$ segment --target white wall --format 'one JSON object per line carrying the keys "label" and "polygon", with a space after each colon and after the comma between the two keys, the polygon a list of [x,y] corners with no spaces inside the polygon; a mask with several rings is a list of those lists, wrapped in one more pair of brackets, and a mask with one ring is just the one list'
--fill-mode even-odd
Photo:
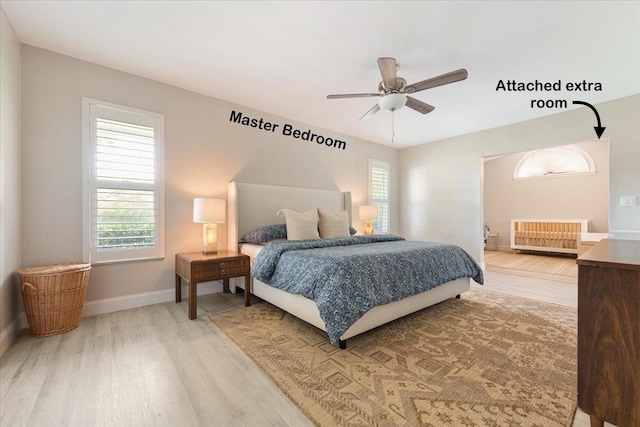
{"label": "white wall", "polygon": [[[166,260],[94,266],[91,273],[86,302],[173,289],[175,253],[200,250],[201,225],[192,223],[192,198],[197,197],[226,198],[227,183],[232,180],[248,182],[352,191],[354,207],[367,203],[368,159],[372,157],[391,162],[393,190],[397,196],[397,150],[313,127],[118,71],[29,46],[22,45],[23,195],[23,262],[25,266],[82,260],[82,147],[81,134],[82,96],[165,114]],[[245,115],[281,124],[288,123],[302,130],[310,129],[327,137],[337,138],[348,142],[345,151],[229,122],[231,110],[241,111]],[[392,202],[392,231],[399,232],[398,196]],[[219,228],[220,246],[226,247],[226,225]],[[355,218],[354,226],[362,231],[362,223]]]}
{"label": "white wall", "polygon": [[[586,107],[557,114],[400,150],[400,179],[401,233],[409,239],[444,241],[460,245],[478,260],[482,260],[482,223],[483,211],[482,188],[482,157],[575,143],[593,139],[595,122],[593,112]],[[630,230],[629,235],[640,235],[640,206],[630,207],[619,207],[619,196],[630,195],[640,196],[640,105],[640,94],[596,105],[606,130],[603,136],[610,138],[610,178],[609,201],[610,230]]]}
{"label": "white wall", "polygon": [[608,232],[609,188],[609,143],[607,139],[597,140],[574,145],[589,153],[594,161],[597,172],[592,174],[564,175],[518,180],[513,180],[514,171],[519,162],[528,152],[516,153],[488,160],[484,164],[484,215],[493,233],[499,233],[499,248],[508,250],[510,246],[510,220],[517,218],[556,219],[590,219],[592,232]]}
{"label": "white wall", "polygon": [[0,6],[0,103],[0,274],[0,356],[18,331],[13,326],[21,309],[21,300],[17,276],[14,272],[21,267],[21,230],[22,226],[21,213],[21,153],[20,149],[21,133],[21,67],[20,44],[16,34],[3,9]]}

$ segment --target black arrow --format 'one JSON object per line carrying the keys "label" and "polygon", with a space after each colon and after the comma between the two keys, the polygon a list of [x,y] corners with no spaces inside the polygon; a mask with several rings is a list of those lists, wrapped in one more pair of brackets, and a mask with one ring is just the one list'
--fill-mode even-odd
{"label": "black arrow", "polygon": [[596,133],[598,137],[598,139],[600,139],[603,133],[606,128],[601,126],[600,116],[599,115],[596,109],[590,104],[586,102],[580,101],[572,101],[573,104],[579,104],[584,105],[590,108],[594,113],[597,119],[597,125],[598,126],[594,127]]}

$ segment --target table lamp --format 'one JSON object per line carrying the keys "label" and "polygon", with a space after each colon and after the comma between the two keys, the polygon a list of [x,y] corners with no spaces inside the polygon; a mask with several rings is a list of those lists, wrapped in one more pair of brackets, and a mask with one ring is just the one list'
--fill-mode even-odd
{"label": "table lamp", "polygon": [[193,223],[203,223],[203,241],[202,250],[203,254],[217,254],[217,223],[225,223],[225,212],[226,204],[225,200],[220,199],[202,198],[194,198],[193,219]]}

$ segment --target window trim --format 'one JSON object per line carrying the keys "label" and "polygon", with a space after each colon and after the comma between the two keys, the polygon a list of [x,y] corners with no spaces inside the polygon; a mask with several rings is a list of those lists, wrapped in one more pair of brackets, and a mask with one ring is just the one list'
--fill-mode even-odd
{"label": "window trim", "polygon": [[[164,183],[164,115],[162,114],[89,98],[82,97],[82,117],[83,193],[83,261],[93,264],[101,264],[129,262],[158,259],[165,259],[165,206]],[[98,253],[94,243],[97,239],[95,223],[96,199],[98,184],[96,177],[97,170],[96,139],[97,139],[95,121],[96,117],[101,117],[129,122],[154,128],[155,157],[155,174],[153,188],[156,201],[154,205],[155,227],[155,243],[153,248],[144,248],[111,250]],[[124,184],[122,187],[141,188],[135,185]],[[102,114],[98,114],[98,109],[103,109]]]}
{"label": "window trim", "polygon": [[[368,175],[368,203],[371,205],[377,205],[381,202],[387,204],[387,214],[386,223],[381,227],[377,227],[381,222],[381,218],[374,220],[374,231],[380,233],[390,233],[391,219],[391,163],[387,161],[369,158]],[[386,169],[388,178],[387,182],[388,192],[386,200],[384,199],[374,199],[372,193],[372,172],[374,167],[378,167],[380,169]]]}

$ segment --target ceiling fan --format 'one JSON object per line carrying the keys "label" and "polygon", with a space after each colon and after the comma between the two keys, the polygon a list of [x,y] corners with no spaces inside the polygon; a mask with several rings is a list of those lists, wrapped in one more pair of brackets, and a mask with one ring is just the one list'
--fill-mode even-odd
{"label": "ceiling fan", "polygon": [[426,114],[434,110],[436,108],[408,95],[424,90],[460,81],[466,79],[468,74],[466,69],[461,69],[444,74],[409,85],[404,78],[397,76],[398,64],[394,58],[382,57],[377,59],[378,65],[382,76],[382,80],[378,86],[378,93],[342,94],[327,95],[328,100],[329,99],[371,97],[380,97],[379,101],[366,113],[359,120],[369,119],[381,109],[393,112],[405,105],[419,113]]}

